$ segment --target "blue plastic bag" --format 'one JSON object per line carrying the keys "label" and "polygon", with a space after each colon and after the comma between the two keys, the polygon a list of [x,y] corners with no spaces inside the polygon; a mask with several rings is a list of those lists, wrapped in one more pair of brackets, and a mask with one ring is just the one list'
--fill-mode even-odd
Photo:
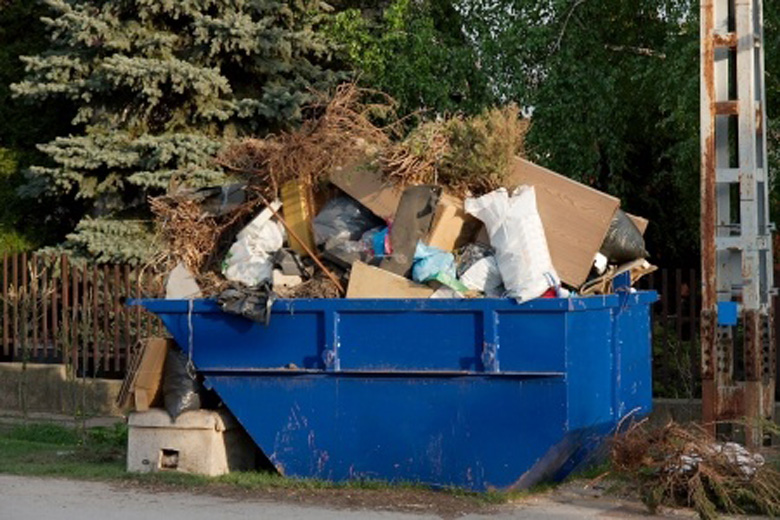
{"label": "blue plastic bag", "polygon": [[456,278],[455,265],[455,259],[453,254],[431,246],[428,246],[419,241],[416,247],[412,272],[414,282],[423,283],[435,279],[439,274],[443,274],[453,278]]}

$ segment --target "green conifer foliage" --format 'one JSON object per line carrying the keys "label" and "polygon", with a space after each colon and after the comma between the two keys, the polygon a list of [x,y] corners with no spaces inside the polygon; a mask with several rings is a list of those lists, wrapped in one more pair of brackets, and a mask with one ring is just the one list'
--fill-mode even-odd
{"label": "green conifer foliage", "polygon": [[[325,15],[324,4],[311,0],[280,1],[268,0],[44,0],[52,14],[42,20],[51,32],[51,47],[46,53],[24,57],[28,77],[13,87],[16,94],[33,102],[53,97],[69,99],[79,107],[73,122],[77,135],[63,136],[39,147],[50,159],[50,164],[32,167],[22,194],[35,197],[51,195],[80,199],[89,209],[84,220],[69,238],[68,246],[99,260],[144,261],[152,250],[150,240],[142,240],[144,226],[137,219],[146,214],[146,197],[165,190],[173,180],[196,187],[224,181],[224,173],[211,160],[225,138],[247,133],[260,134],[294,124],[313,90],[331,86],[336,74],[328,68],[330,50],[319,29]],[[115,222],[133,216],[126,233],[116,231],[123,225]]]}

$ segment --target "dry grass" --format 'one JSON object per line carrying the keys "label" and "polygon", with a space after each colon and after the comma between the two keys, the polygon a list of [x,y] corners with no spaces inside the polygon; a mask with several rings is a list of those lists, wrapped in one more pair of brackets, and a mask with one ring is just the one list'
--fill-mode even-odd
{"label": "dry grass", "polygon": [[716,442],[711,435],[700,426],[694,425],[684,427],[673,422],[661,428],[649,428],[646,423],[640,423],[614,438],[612,446],[613,472],[628,482],[640,495],[651,511],[662,505],[693,507],[702,519],[715,519],[720,511],[732,514],[758,513],[774,516],[780,512],[780,473],[769,464],[759,464],[749,456],[739,461],[729,446]]}
{"label": "dry grass", "polygon": [[446,120],[423,123],[403,141],[387,148],[383,155],[383,169],[389,180],[400,185],[437,184],[444,186],[450,191],[462,195],[469,193],[480,195],[503,186],[513,158],[517,155],[524,155],[524,140],[531,124],[520,117],[519,110],[516,105],[509,105],[503,108],[492,109],[472,118],[455,117]]}
{"label": "dry grass", "polygon": [[[263,139],[247,139],[227,147],[218,158],[218,163],[230,170],[250,174],[254,186],[267,198],[272,200],[278,197],[282,185],[289,181],[301,182],[316,187],[338,166],[343,166],[376,152],[389,143],[398,123],[394,116],[395,102],[387,96],[370,90],[362,89],[353,84],[344,84],[337,88],[333,97],[319,96],[318,101],[307,107],[306,111],[311,115],[297,130],[282,133]],[[379,127],[374,122],[377,118],[392,121],[389,126]]]}
{"label": "dry grass", "polygon": [[153,273],[162,274],[170,272],[181,261],[195,277],[204,295],[212,295],[220,292],[226,283],[220,272],[222,256],[227,249],[237,229],[247,221],[257,210],[259,204],[256,198],[252,198],[231,213],[218,217],[204,211],[200,203],[190,199],[185,195],[171,194],[150,199],[150,206],[155,216],[157,231],[160,241],[166,245],[165,249],[155,256],[146,269]]}

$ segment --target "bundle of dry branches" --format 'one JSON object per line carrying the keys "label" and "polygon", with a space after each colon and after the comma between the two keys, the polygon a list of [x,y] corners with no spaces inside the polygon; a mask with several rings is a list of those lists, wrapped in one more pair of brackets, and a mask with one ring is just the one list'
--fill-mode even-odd
{"label": "bundle of dry branches", "polygon": [[445,120],[423,123],[403,141],[388,147],[383,154],[383,170],[389,181],[402,185],[427,184],[440,184],[450,191],[462,195],[469,193],[480,195],[504,186],[513,158],[517,155],[524,155],[524,141],[530,125],[528,121],[521,118],[517,105],[510,105],[503,108],[489,110],[477,116],[466,118],[460,116]]}
{"label": "bundle of dry branches", "polygon": [[754,455],[736,443],[719,443],[702,427],[695,425],[684,427],[673,422],[661,428],[650,428],[643,422],[614,438],[612,445],[612,461],[614,473],[628,481],[640,495],[652,512],[660,505],[693,507],[703,519],[717,518],[718,510],[737,515],[752,512],[773,515],[780,513],[780,473],[758,455]]}
{"label": "bundle of dry branches", "polygon": [[203,212],[200,203],[193,200],[179,199],[169,196],[150,198],[151,208],[156,217],[161,237],[168,246],[168,254],[177,260],[183,262],[191,272],[199,272],[216,247],[222,228],[218,223],[217,219]]}
{"label": "bundle of dry branches", "polygon": [[[377,152],[380,148],[387,145],[398,124],[394,114],[395,101],[383,94],[360,88],[351,83],[339,86],[332,97],[319,95],[317,101],[305,109],[311,115],[297,130],[282,133],[263,139],[247,139],[227,147],[218,158],[218,163],[230,170],[251,174],[255,185],[265,197],[271,200],[276,199],[283,184],[291,180],[315,186],[324,179],[338,166],[342,166]],[[373,121],[383,119],[391,121],[388,126],[378,127]]]}

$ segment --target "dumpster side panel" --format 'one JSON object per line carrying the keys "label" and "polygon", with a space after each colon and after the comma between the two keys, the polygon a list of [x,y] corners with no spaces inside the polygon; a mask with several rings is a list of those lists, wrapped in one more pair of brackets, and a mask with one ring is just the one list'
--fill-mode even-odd
{"label": "dumpster side panel", "polygon": [[616,418],[619,421],[628,414],[638,418],[648,415],[652,410],[652,342],[650,305],[630,304],[620,307],[616,312],[615,338],[617,355],[615,372]]}
{"label": "dumpster side panel", "polygon": [[342,370],[409,370],[414,371],[427,370],[478,371],[482,370],[481,354],[484,335],[483,311],[459,312],[411,310],[407,312],[378,311],[370,313],[340,311],[336,320],[337,326],[339,365]]}
{"label": "dumpster side panel", "polygon": [[566,368],[568,387],[568,427],[570,431],[593,428],[603,424],[610,424],[614,423],[613,404],[613,316],[612,309],[607,309],[568,313],[566,317],[566,338],[565,343],[567,362]]}
{"label": "dumpster side panel", "polygon": [[497,330],[497,342],[500,346],[498,354],[501,371],[554,371],[561,372],[565,370],[566,322],[566,312],[544,312],[532,313],[526,312],[498,311],[495,315]]}
{"label": "dumpster side panel", "polygon": [[[273,327],[266,327],[245,318],[218,311],[194,314],[191,321],[188,314],[159,314],[164,323],[182,349],[188,351],[191,339],[194,359],[198,368],[226,368],[247,367],[263,369],[288,367],[292,364],[299,368],[314,369],[324,369],[322,354],[326,344],[324,336],[324,320],[328,315],[322,312],[304,312],[274,315]],[[192,321],[192,334],[188,327]]]}
{"label": "dumpster side panel", "polygon": [[565,435],[565,386],[562,378],[457,377],[428,378],[424,377],[345,377],[326,375],[305,375],[270,378],[253,375],[214,375],[206,377],[266,455],[284,475],[338,480],[355,479],[411,480],[439,486],[455,486],[478,490],[508,487],[547,452],[551,443]]}

